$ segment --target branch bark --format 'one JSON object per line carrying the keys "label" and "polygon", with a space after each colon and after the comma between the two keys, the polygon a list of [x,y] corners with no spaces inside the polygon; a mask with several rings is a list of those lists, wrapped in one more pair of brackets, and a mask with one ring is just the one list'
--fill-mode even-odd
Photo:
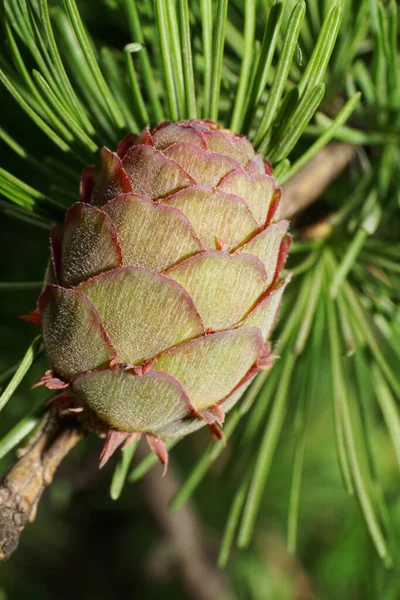
{"label": "branch bark", "polygon": [[338,177],[355,156],[356,148],[347,144],[334,142],[329,144],[321,150],[296,174],[283,186],[283,192],[280,207],[280,214],[282,218],[292,218],[303,211],[319,198],[332,181]]}
{"label": "branch bark", "polygon": [[46,414],[40,427],[28,443],[27,447],[19,451],[17,460],[11,468],[3,477],[0,482],[0,560],[5,560],[15,551],[18,545],[20,535],[27,523],[33,521],[36,515],[38,503],[46,487],[52,482],[55,471],[62,460],[84,435],[83,427],[74,416],[62,414],[56,409],[50,409]]}

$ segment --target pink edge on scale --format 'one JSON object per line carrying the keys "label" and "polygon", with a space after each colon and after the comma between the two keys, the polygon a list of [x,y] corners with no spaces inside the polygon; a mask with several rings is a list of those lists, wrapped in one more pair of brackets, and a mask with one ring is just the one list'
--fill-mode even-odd
{"label": "pink edge on scale", "polygon": [[154,200],[166,197],[195,183],[195,182],[176,160],[169,158],[163,153],[150,146],[143,144],[130,147],[123,159],[123,166],[131,183],[131,189],[134,193],[147,196]]}
{"label": "pink edge on scale", "polygon": [[132,133],[127,134],[118,145],[117,149],[117,153],[118,157],[122,160],[128,151],[132,146],[141,144],[145,145],[154,146],[153,140],[150,131],[149,126],[146,126],[140,135]]}
{"label": "pink edge on scale", "polygon": [[204,131],[193,127],[188,124],[179,124],[170,122],[166,122],[156,127],[156,128],[153,132],[153,137],[154,145],[157,150],[163,151],[179,141],[183,141],[190,142],[204,149],[208,149],[206,141],[203,135]]}
{"label": "pink edge on scale", "polygon": [[205,246],[210,249],[215,249],[215,236],[226,241],[227,249],[231,249],[244,240],[249,238],[259,226],[243,198],[206,185],[197,184],[179,192],[163,200],[163,204],[176,207],[186,215],[192,225],[194,230]]}
{"label": "pink edge on scale", "polygon": [[130,179],[124,169],[121,159],[107,148],[103,147],[100,153],[100,169],[96,175],[96,182],[91,195],[91,200],[93,204],[103,205],[116,196],[121,193],[127,193],[132,191]]}
{"label": "pink edge on scale", "polygon": [[205,409],[198,411],[194,411],[194,414],[203,420],[209,425],[216,423],[222,427],[225,419],[225,413],[221,406],[217,403],[212,405]]}
{"label": "pink edge on scale", "polygon": [[192,299],[204,323],[206,330],[221,331],[229,328],[242,319],[251,308],[265,288],[267,281],[267,275],[264,264],[258,257],[244,252],[233,255],[228,253],[216,250],[207,250],[183,261],[176,266],[164,272],[165,276],[181,284]]}
{"label": "pink edge on scale", "polygon": [[269,212],[272,200],[276,191],[276,182],[274,178],[268,175],[258,173],[252,174],[240,167],[228,173],[218,182],[218,189],[226,193],[240,196],[244,201],[248,207],[259,226],[264,227]]}
{"label": "pink edge on scale", "polygon": [[157,370],[167,372],[179,381],[185,390],[194,409],[198,412],[206,410],[211,406],[219,403],[231,394],[237,383],[241,382],[248,372],[263,354],[264,342],[260,330],[254,326],[210,334],[184,344],[166,352],[159,357],[154,365]]}
{"label": "pink edge on scale", "polygon": [[208,429],[211,436],[215,441],[223,441],[226,445],[226,440],[222,430],[220,428],[217,423],[212,423],[214,424],[208,425]]}
{"label": "pink edge on scale", "polygon": [[69,209],[65,218],[64,231],[60,254],[61,256],[58,279],[59,283],[68,288],[78,285],[95,275],[123,265],[123,254],[118,234],[114,224],[108,214],[99,208],[90,204],[76,203]]}
{"label": "pink edge on scale", "polygon": [[267,273],[266,282],[266,289],[273,285],[276,280],[276,275],[279,275],[280,271],[277,271],[278,261],[280,253],[281,243],[287,231],[289,224],[287,220],[282,220],[277,223],[273,223],[267,226],[234,252],[232,256],[239,255],[244,255],[248,254],[257,257],[263,264]]}
{"label": "pink edge on scale", "polygon": [[173,122],[169,120],[165,120],[156,125],[152,131],[152,135],[154,136],[156,132],[163,129],[163,128],[167,127],[172,124],[173,124]]}
{"label": "pink edge on scale", "polygon": [[[166,349],[198,336],[204,333],[204,326],[200,315],[190,295],[179,283],[161,274],[157,274],[145,268],[128,266],[118,268],[96,276],[81,284],[78,289],[91,300],[112,340],[121,362],[135,365],[149,360]],[[112,295],[120,294],[127,298],[125,304],[117,314],[113,309],[113,304],[104,300]],[[154,308],[151,319],[142,319],[143,311],[146,303]],[[164,312],[156,311],[155,307],[159,306],[160,301],[163,301]],[[101,296],[96,298],[98,289],[101,289]],[[132,329],[127,330],[126,325],[129,321]],[[168,285],[169,293],[164,295]],[[128,294],[129,289],[133,292]]]}
{"label": "pink edge on scale", "polygon": [[83,169],[82,175],[80,183],[80,201],[86,203],[90,203],[91,199],[92,192],[96,182],[95,172],[95,166],[91,165]]}
{"label": "pink edge on scale", "polygon": [[245,318],[240,322],[241,326],[245,322],[250,314],[261,304],[268,298],[283,287],[285,287],[289,283],[291,279],[291,275],[287,275],[289,276],[279,281],[275,281],[274,284],[269,287],[259,298]]}
{"label": "pink edge on scale", "polygon": [[42,321],[41,316],[38,310],[33,310],[30,314],[26,315],[22,315],[18,318],[38,326],[42,326]]}
{"label": "pink edge on scale", "polygon": [[44,386],[50,390],[54,390],[67,388],[70,384],[55,376],[54,370],[47,370],[43,376],[38,380],[38,382],[31,386],[31,390],[32,390],[40,386]]}
{"label": "pink edge on scale", "polygon": [[268,175],[272,175],[273,173],[273,168],[271,162],[266,159],[264,159],[264,165],[265,173]]}
{"label": "pink edge on scale", "polygon": [[270,335],[277,317],[283,292],[290,280],[290,276],[285,279],[278,281],[264,292],[252,309],[241,322],[239,326],[254,326],[260,329],[264,338],[267,339]]}
{"label": "pink edge on scale", "polygon": [[122,249],[125,265],[143,267],[155,272],[159,272],[171,267],[182,260],[194,254],[206,250],[197,236],[189,219],[179,208],[155,201],[148,197],[134,193],[119,195],[108,203],[103,209],[111,218],[117,231]]}
{"label": "pink edge on scale", "polygon": [[288,255],[292,241],[292,237],[290,234],[286,234],[283,238],[280,246],[277,263],[274,277],[273,284],[274,285],[278,279],[278,278],[286,263]]}
{"label": "pink edge on scale", "polygon": [[70,226],[74,227],[80,220],[84,219],[86,215],[95,215],[105,220],[112,236],[121,265],[122,265],[122,254],[116,229],[109,216],[104,210],[95,206],[82,204],[83,203],[77,203],[72,205],[66,214],[64,226],[64,232]]}
{"label": "pink edge on scale", "polygon": [[128,365],[126,369],[127,371],[132,370],[135,375],[140,376],[144,375],[150,371],[152,370],[153,365],[156,361],[156,357],[154,357],[142,365],[136,366],[132,366]]}
{"label": "pink edge on scale", "polygon": [[164,155],[177,162],[190,176],[197,183],[214,187],[218,186],[220,181],[229,173],[237,169],[241,169],[240,164],[233,159],[221,154],[209,152],[190,142],[177,142],[166,149]]}
{"label": "pink edge on scale", "polygon": [[108,461],[115,452],[130,435],[130,432],[123,432],[113,428],[109,428],[107,432],[106,439],[100,454],[99,469],[103,468]]}
{"label": "pink edge on scale", "polygon": [[248,161],[245,167],[245,171],[249,174],[251,175],[258,174],[272,174],[270,173],[266,173],[265,170],[264,160],[261,153],[259,152],[252,158]]}
{"label": "pink edge on scale", "polygon": [[[116,351],[106,331],[99,315],[95,308],[88,298],[77,290],[67,289],[49,283],[40,297],[38,304],[43,323],[43,335],[49,353],[49,345],[52,350],[52,362],[56,371],[67,380],[83,372],[97,367],[104,362],[108,362],[116,356]],[[89,330],[92,337],[96,336],[98,344],[97,349],[97,357],[87,353],[85,357],[73,357],[70,353],[74,351],[75,345],[82,336],[88,335]],[[77,310],[81,318],[80,323],[82,331],[74,330],[73,337],[66,342],[61,332],[63,327],[67,326],[66,318],[77,318]],[[69,356],[69,360],[66,364],[63,359],[65,350]],[[92,362],[98,360],[97,364]],[[54,326],[57,322],[58,327]]]}
{"label": "pink edge on scale", "polygon": [[168,464],[168,451],[163,441],[158,437],[148,434],[147,433],[146,438],[147,442],[150,448],[158,457],[160,461],[164,466],[163,472],[163,476],[165,475],[167,470]]}
{"label": "pink edge on scale", "polygon": [[142,375],[135,375],[133,371],[122,368],[118,370],[106,369],[94,371],[78,376],[72,383],[73,391],[82,402],[87,406],[103,421],[113,428],[121,431],[140,432],[159,436],[164,427],[177,420],[190,416],[193,412],[193,407],[185,391],[180,383],[168,373],[152,370]]}
{"label": "pink edge on scale", "polygon": [[250,379],[251,379],[262,370],[266,370],[272,366],[272,359],[276,357],[271,355],[269,345],[264,344],[260,353],[259,357],[242,378],[227,395],[218,402],[219,405],[225,401],[238,389],[242,386]]}
{"label": "pink edge on scale", "polygon": [[83,294],[76,290],[68,290],[59,286],[53,285],[51,284],[46,287],[44,291],[41,295],[38,302],[39,310],[42,311],[44,310],[48,301],[51,290],[59,290],[66,293],[70,293],[79,297],[87,304],[92,314],[93,319],[98,326],[101,332],[103,338],[109,349],[110,353],[110,361],[117,360],[116,356],[116,352],[108,335],[95,308],[88,298]]}
{"label": "pink edge on scale", "polygon": [[246,137],[242,135],[228,134],[225,131],[216,129],[217,130],[209,130],[204,132],[204,136],[206,140],[208,148],[210,152],[226,156],[234,160],[244,168],[254,156],[254,150],[252,145]]}
{"label": "pink edge on scale", "polygon": [[276,213],[280,203],[282,194],[281,188],[277,188],[274,193],[271,201],[267,215],[266,221],[266,225],[269,225],[272,221]]}

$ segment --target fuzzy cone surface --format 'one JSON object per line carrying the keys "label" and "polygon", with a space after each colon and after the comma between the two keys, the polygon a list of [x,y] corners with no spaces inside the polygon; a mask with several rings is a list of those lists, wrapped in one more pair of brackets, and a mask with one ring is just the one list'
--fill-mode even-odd
{"label": "fuzzy cone surface", "polygon": [[98,168],[85,169],[81,186],[81,201],[69,208],[63,228],[52,229],[51,258],[44,291],[39,301],[45,348],[53,372],[43,378],[48,387],[68,387],[68,393],[96,414],[112,431],[145,433],[153,439],[182,436],[206,424],[217,434],[225,416],[260,369],[272,365],[268,339],[275,320],[286,281],[279,279],[290,243],[287,220],[276,221],[280,195],[269,165],[244,136],[238,136],[210,121],[192,121],[160,123],[151,133],[147,127],[140,136],[129,134],[114,153],[103,147]]}

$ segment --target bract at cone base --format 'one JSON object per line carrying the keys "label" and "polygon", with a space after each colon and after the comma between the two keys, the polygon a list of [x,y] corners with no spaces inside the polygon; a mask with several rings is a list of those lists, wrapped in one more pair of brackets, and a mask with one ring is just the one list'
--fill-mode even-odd
{"label": "bract at cone base", "polygon": [[81,201],[69,208],[63,229],[54,228],[51,241],[52,253],[46,287],[39,301],[45,347],[52,370],[42,380],[50,388],[65,388],[72,403],[90,409],[109,427],[106,455],[131,434],[147,434],[150,444],[165,461],[162,438],[182,436],[206,424],[218,435],[226,412],[232,407],[259,370],[271,366],[270,348],[267,341],[277,314],[285,282],[279,278],[290,244],[287,221],[275,222],[280,195],[268,163],[255,151],[248,140],[209,121],[187,121],[176,123],[164,122],[150,132],[148,128],[139,136],[129,134],[114,153],[103,147],[99,168],[86,168],[81,185]]}

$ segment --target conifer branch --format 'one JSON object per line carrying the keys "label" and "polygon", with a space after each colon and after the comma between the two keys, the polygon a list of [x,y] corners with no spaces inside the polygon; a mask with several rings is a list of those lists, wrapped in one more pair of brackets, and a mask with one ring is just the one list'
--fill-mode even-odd
{"label": "conifer branch", "polygon": [[0,482],[0,560],[5,560],[15,551],[18,545],[20,535],[27,523],[32,522],[35,518],[39,501],[45,489],[52,481],[56,470],[63,459],[82,438],[85,434],[82,426],[76,418],[70,414],[64,414],[53,408],[47,412],[39,428],[34,434],[25,448],[19,450],[16,462],[3,477]]}

